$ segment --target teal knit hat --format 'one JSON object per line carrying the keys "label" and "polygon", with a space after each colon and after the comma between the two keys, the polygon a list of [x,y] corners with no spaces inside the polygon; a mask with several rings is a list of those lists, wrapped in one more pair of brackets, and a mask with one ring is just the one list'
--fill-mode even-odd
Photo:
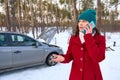
{"label": "teal knit hat", "polygon": [[78,17],[78,21],[81,20],[85,20],[89,22],[90,24],[91,21],[94,22],[94,23],[96,27],[96,11],[92,9],[88,9],[86,10],[79,15]]}

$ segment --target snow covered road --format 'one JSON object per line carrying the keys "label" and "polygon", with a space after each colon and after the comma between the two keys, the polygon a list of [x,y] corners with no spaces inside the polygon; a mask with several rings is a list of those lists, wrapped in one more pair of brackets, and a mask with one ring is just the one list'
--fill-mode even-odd
{"label": "snow covered road", "polygon": [[[30,68],[28,68],[20,70],[13,71],[2,74],[0,74],[0,80],[68,80],[71,66],[71,63],[67,64],[60,64],[60,63],[55,66],[49,67],[45,65],[38,66]],[[116,51],[106,51],[106,59],[102,62],[100,64],[104,80],[120,80],[120,43],[118,43],[120,39],[120,36],[116,34],[111,34],[113,35],[109,34],[111,35],[107,35],[111,37],[108,41],[107,39],[107,45],[113,46],[111,45],[115,40],[117,42],[117,46],[115,47],[111,47]],[[56,44],[61,47],[63,47],[61,48],[65,51],[63,52],[66,52],[68,44],[67,45],[70,35],[68,31],[66,31],[59,34],[56,34],[51,43],[52,44]]]}
{"label": "snow covered road", "polygon": [[57,64],[56,66],[49,67],[45,65],[39,66],[34,67],[20,70],[8,72],[0,75],[0,80],[68,80],[69,74],[68,74],[70,70],[70,67],[71,63],[69,64],[64,64],[66,65],[61,64]]}

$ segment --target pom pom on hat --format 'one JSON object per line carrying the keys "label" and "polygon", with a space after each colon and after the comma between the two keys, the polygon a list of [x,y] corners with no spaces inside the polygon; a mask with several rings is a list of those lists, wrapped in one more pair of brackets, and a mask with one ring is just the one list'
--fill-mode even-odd
{"label": "pom pom on hat", "polygon": [[90,24],[91,21],[94,22],[95,26],[96,24],[96,11],[92,9],[88,9],[86,10],[79,15],[78,17],[78,21],[83,20],[85,20],[89,22]]}

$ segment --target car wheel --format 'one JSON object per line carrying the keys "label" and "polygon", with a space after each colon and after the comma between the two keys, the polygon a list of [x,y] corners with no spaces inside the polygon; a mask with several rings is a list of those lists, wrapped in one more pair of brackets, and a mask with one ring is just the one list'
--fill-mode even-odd
{"label": "car wheel", "polygon": [[53,57],[54,59],[53,54],[58,54],[56,53],[52,53],[50,54],[49,54],[46,60],[46,64],[49,66],[53,66],[57,64],[57,62],[52,61]]}

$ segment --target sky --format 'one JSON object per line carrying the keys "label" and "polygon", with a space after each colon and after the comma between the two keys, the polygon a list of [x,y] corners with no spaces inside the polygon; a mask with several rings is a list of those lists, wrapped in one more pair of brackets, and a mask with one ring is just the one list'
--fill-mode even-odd
{"label": "sky", "polygon": [[[71,67],[71,62],[67,64],[63,64],[59,63],[55,66],[49,67],[45,65],[43,65],[35,67],[19,70],[9,72],[2,74],[0,74],[0,80],[68,80]],[[107,44],[106,46],[108,47],[109,45],[112,49],[116,50],[114,51],[110,50],[110,48],[107,52],[106,50],[106,56],[105,60],[100,63],[100,67],[102,72],[103,78],[103,80],[120,80],[120,41],[119,43],[120,39],[120,33],[107,33],[106,36],[107,34],[106,38]],[[68,46],[68,42],[70,37],[71,31],[71,29],[69,29],[65,31],[58,34],[56,33],[54,37],[50,43],[51,44],[55,44],[59,46],[63,49],[63,50],[65,54]],[[116,41],[116,43],[117,43],[115,47],[113,47],[113,42]],[[30,36],[30,35],[32,36],[31,34],[27,34]]]}

